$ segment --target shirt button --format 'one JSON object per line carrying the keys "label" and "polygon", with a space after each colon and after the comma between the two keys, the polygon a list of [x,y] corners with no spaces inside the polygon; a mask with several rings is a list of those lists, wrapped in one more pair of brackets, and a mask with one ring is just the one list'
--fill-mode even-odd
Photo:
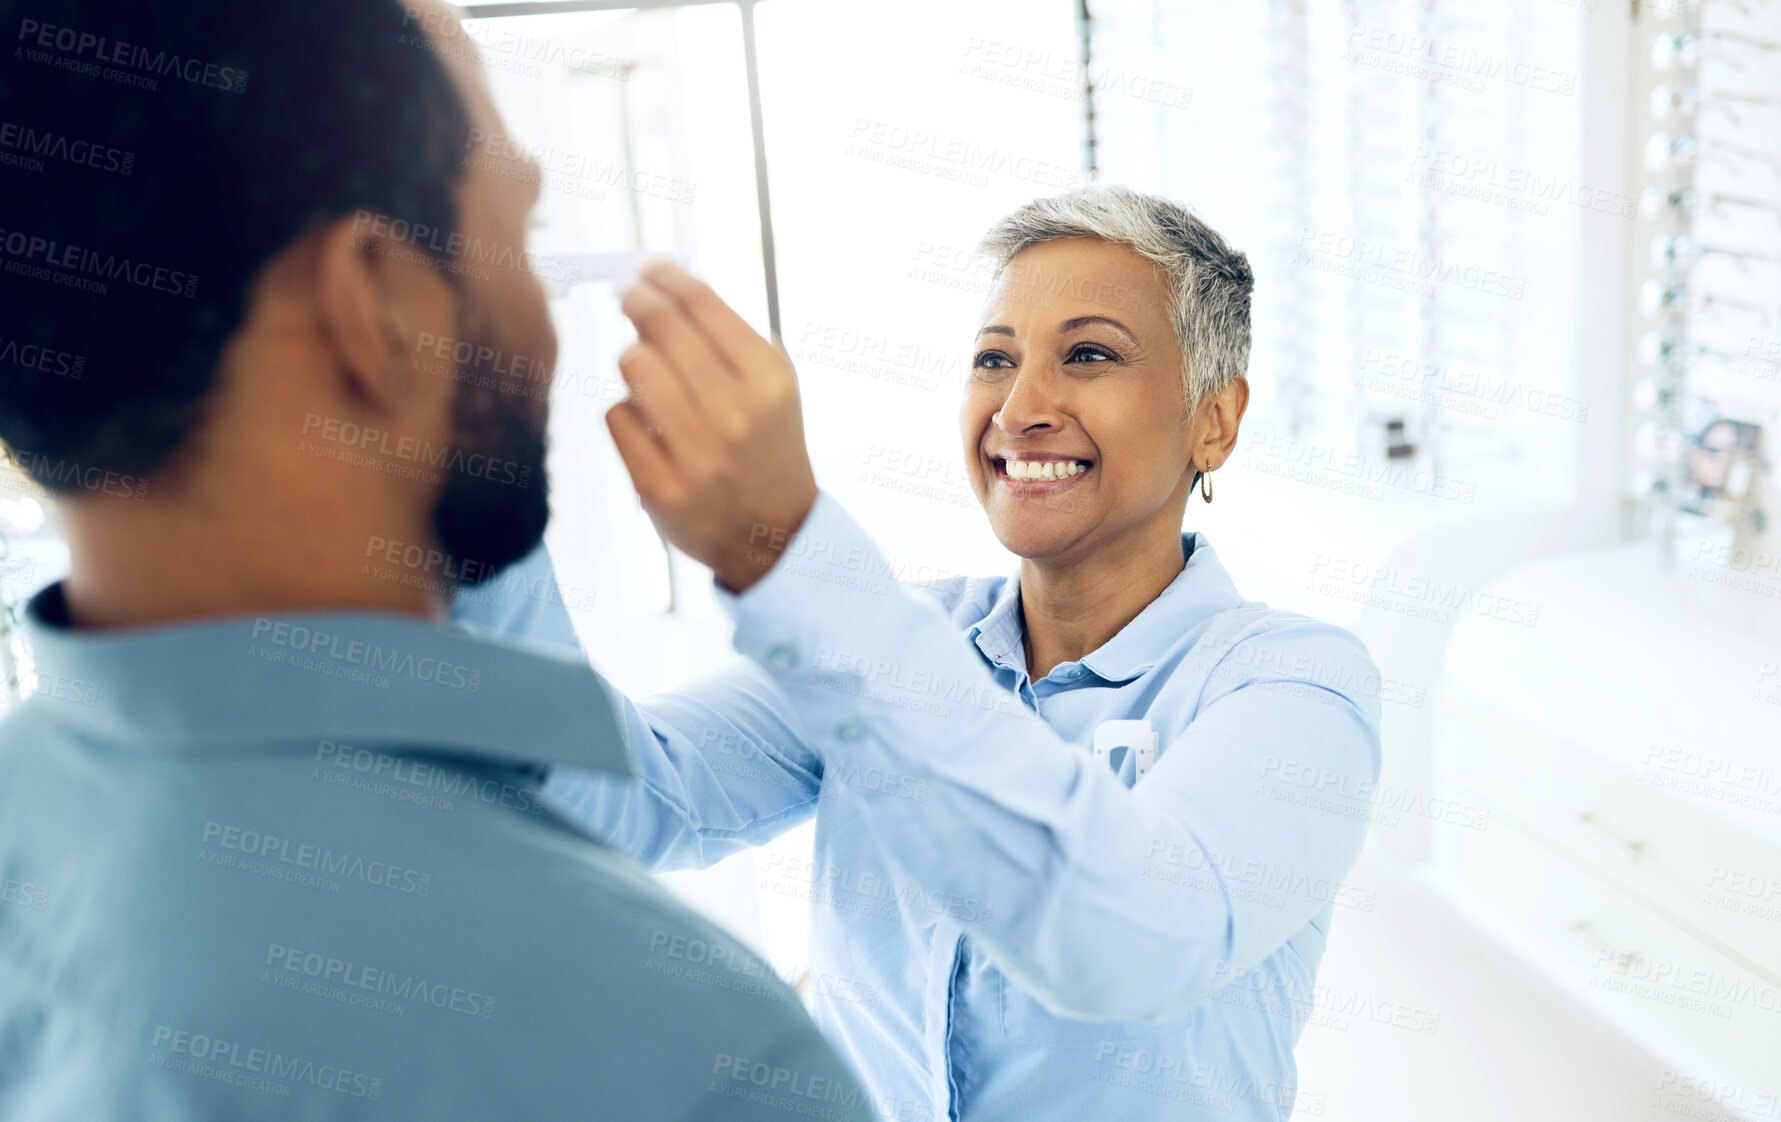
{"label": "shirt button", "polygon": [[863,730],[859,724],[851,720],[838,727],[836,734],[841,740],[850,742],[859,740],[863,734]]}
{"label": "shirt button", "polygon": [[774,668],[784,670],[793,668],[797,663],[797,656],[795,650],[789,645],[781,644],[770,649],[768,653],[768,661]]}

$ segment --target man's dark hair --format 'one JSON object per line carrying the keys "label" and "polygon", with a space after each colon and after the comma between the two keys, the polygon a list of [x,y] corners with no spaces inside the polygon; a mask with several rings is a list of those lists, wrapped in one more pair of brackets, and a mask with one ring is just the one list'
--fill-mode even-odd
{"label": "man's dark hair", "polygon": [[200,425],[223,347],[243,324],[252,284],[270,259],[319,224],[364,212],[447,233],[456,228],[455,194],[470,126],[465,104],[420,21],[394,0],[293,0],[289,2],[96,0],[0,0],[0,195],[9,200],[0,215],[0,435],[26,470],[50,491],[70,492],[93,467],[144,478],[167,463]]}

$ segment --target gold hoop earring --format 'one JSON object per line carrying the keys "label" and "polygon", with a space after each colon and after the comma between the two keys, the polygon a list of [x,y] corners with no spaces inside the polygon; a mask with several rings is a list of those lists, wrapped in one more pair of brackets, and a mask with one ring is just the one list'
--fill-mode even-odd
{"label": "gold hoop earring", "polygon": [[1200,492],[1204,501],[1209,504],[1213,499],[1211,480],[1211,471],[1208,469],[1201,472],[1201,483]]}

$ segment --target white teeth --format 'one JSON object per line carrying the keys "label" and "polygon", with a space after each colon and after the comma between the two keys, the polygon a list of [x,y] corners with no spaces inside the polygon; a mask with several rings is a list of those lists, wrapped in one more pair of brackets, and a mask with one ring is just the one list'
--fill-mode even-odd
{"label": "white teeth", "polygon": [[1011,459],[1004,461],[1004,469],[1010,479],[1025,481],[1054,481],[1069,478],[1087,471],[1089,466],[1076,461],[1023,461]]}

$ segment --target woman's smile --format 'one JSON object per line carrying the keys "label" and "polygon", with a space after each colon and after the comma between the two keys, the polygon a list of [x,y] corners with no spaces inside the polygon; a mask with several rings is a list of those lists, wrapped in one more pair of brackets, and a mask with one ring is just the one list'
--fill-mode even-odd
{"label": "woman's smile", "polygon": [[997,485],[1013,495],[1051,495],[1076,486],[1095,468],[1092,460],[1039,452],[1003,452],[991,456]]}

